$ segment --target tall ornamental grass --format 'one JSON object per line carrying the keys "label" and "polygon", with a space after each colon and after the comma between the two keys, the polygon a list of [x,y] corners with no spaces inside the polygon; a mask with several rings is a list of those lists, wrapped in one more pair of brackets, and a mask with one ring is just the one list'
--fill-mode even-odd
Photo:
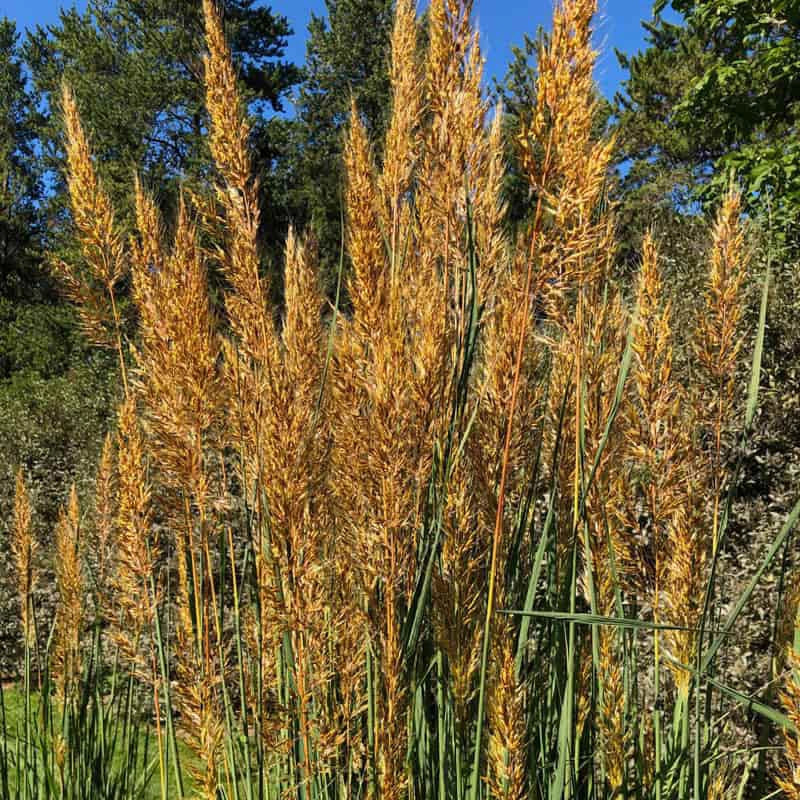
{"label": "tall ornamental grass", "polygon": [[[136,230],[123,233],[95,166],[73,93],[65,84],[62,101],[71,207],[81,260],[54,264],[91,340],[119,353],[120,405],[98,469],[95,509],[81,509],[73,491],[54,534],[59,609],[52,630],[38,628],[33,592],[42,548],[32,536],[32,507],[20,472],[11,543],[25,649],[20,709],[0,715],[0,795],[11,798],[181,797],[308,800],[437,798],[441,800],[716,799],[800,794],[800,646],[774,708],[726,683],[721,657],[740,641],[739,621],[758,582],[783,551],[800,513],[796,506],[758,568],[733,599],[725,595],[718,566],[725,550],[743,450],[756,410],[770,274],[766,274],[756,337],[742,330],[746,286],[754,282],[739,194],[732,183],[710,231],[705,295],[693,326],[677,330],[653,235],[644,240],[639,274],[631,287],[614,280],[615,220],[606,185],[613,142],[593,135],[597,112],[592,31],[596,0],[562,0],[539,51],[535,107],[523,110],[517,143],[521,168],[530,185],[529,223],[512,238],[505,223],[503,111],[487,103],[470,0],[432,0],[424,55],[414,0],[398,0],[391,44],[392,111],[383,143],[370,142],[355,103],[346,134],[343,251],[335,301],[321,292],[314,238],[291,231],[286,241],[282,304],[276,309],[262,263],[258,180],[249,152],[250,124],[217,8],[205,0],[205,86],[215,184],[207,196],[184,193],[172,223],[165,223],[151,189],[135,182]],[[739,742],[729,720],[740,705],[773,729],[782,753]],[[690,354],[690,375],[673,368],[677,351]],[[739,384],[743,359],[752,362],[749,391]]]}

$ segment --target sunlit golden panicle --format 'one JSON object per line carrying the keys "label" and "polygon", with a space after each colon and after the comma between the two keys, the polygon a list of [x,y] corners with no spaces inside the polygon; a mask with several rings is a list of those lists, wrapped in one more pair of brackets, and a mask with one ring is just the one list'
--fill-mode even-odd
{"label": "sunlit golden panicle", "polygon": [[[469,3],[435,3],[431,12],[431,50],[427,64],[428,106],[415,194],[416,221],[405,203],[389,222],[388,233],[366,221],[375,206],[374,178],[365,135],[354,120],[349,142],[349,174],[362,176],[360,188],[351,177],[348,220],[359,227],[348,241],[357,274],[359,253],[375,253],[361,262],[378,270],[354,292],[354,336],[342,336],[337,345],[337,396],[345,401],[336,416],[334,459],[335,489],[362,557],[356,561],[367,603],[370,638],[380,670],[376,677],[376,746],[378,787],[382,797],[403,797],[407,790],[406,750],[410,692],[402,659],[403,610],[409,607],[416,580],[418,536],[435,443],[440,438],[457,329],[466,326],[466,209],[484,186],[488,137],[484,129],[485,105],[480,86],[481,58],[469,24]],[[436,579],[435,592],[439,600],[437,625],[445,648],[450,641],[443,631],[452,615],[456,575],[450,563]],[[464,706],[474,668],[465,649],[458,646],[447,651]],[[452,508],[447,528],[463,520],[461,509]],[[389,259],[385,254],[384,233],[390,244]],[[405,113],[395,102],[393,114]]]}
{"label": "sunlit golden panicle", "polygon": [[596,58],[591,42],[593,16],[596,11],[596,0],[565,0],[556,6],[552,32],[538,53],[537,105],[531,116],[523,119],[518,139],[522,168],[538,195],[537,202],[549,206],[548,225],[543,229],[540,204],[534,226],[532,246],[539,262],[535,283],[535,292],[550,320],[565,328],[573,316],[571,303],[574,290],[584,286],[589,292],[586,302],[599,302],[614,252],[613,217],[608,213],[596,214],[604,193],[613,143],[611,137],[594,138],[593,128],[598,106],[598,97],[592,74]]}
{"label": "sunlit golden panicle", "polygon": [[[439,638],[445,652],[452,651],[451,671],[460,684],[458,695],[462,697],[475,688],[472,680],[477,672],[489,574],[489,561],[498,505],[498,493],[507,428],[509,406],[513,392],[515,363],[521,327],[532,310],[524,295],[524,275],[509,264],[497,270],[496,295],[490,295],[484,323],[481,363],[475,379],[479,404],[472,433],[466,444],[464,468],[456,471],[449,500],[456,514],[456,529],[448,532],[442,547],[442,579],[448,591],[440,591],[434,602],[442,608],[453,607],[447,613],[452,619],[450,633]],[[538,370],[541,354],[534,345],[524,349],[517,391],[517,402],[508,449],[509,465],[506,482],[505,531],[510,530],[511,522],[520,511],[521,490],[528,479],[529,455],[534,449],[541,398]],[[518,693],[516,679],[510,683],[506,679],[489,685],[489,725],[492,730],[492,714],[504,715],[506,729],[510,724],[510,704]],[[497,575],[506,575],[511,536],[505,535],[498,549]],[[511,644],[503,639],[514,634],[509,625],[501,625],[497,647],[501,654]],[[501,587],[498,591],[498,607],[505,607],[507,600]],[[512,736],[510,727],[503,735]],[[457,642],[448,646],[448,638]]]}
{"label": "sunlit golden panicle", "polygon": [[[537,204],[526,247],[526,269],[534,269],[532,292],[544,342],[552,342],[553,361],[547,428],[561,433],[557,439],[545,432],[546,447],[562,447],[558,463],[560,491],[558,552],[566,555],[578,530],[588,522],[592,563],[584,563],[582,581],[588,598],[601,609],[613,610],[613,599],[609,593],[609,553],[606,519],[622,513],[624,492],[614,476],[624,439],[614,429],[597,466],[593,488],[581,507],[581,495],[588,463],[592,464],[615,400],[619,366],[625,347],[627,319],[618,289],[607,282],[615,248],[613,212],[603,201],[611,148],[608,138],[595,139],[592,129],[598,103],[592,75],[597,55],[591,46],[592,20],[597,6],[593,0],[566,0],[556,6],[552,32],[539,49],[538,103],[530,117],[522,120],[518,141],[523,169],[537,195]],[[620,574],[629,558],[630,544],[628,532],[615,524],[610,531]]]}
{"label": "sunlit golden panicle", "polygon": [[462,58],[466,55],[468,42],[475,40],[471,26],[472,0],[435,0],[430,4],[429,15],[429,43],[427,57],[425,78],[431,112],[440,114],[448,100],[448,92],[452,85],[459,80],[458,72]]}
{"label": "sunlit golden panicle", "polygon": [[95,599],[97,606],[97,612],[101,617],[109,614],[112,604],[110,593],[110,582],[113,572],[116,542],[116,515],[117,491],[116,468],[113,437],[110,432],[105,439],[97,474],[95,489],[95,511],[93,544],[96,570],[94,576]]}
{"label": "sunlit golden panicle", "polygon": [[[720,509],[726,475],[724,452],[724,435],[732,426],[736,402],[735,395],[737,364],[743,341],[740,325],[744,306],[743,290],[750,258],[745,245],[745,229],[742,221],[741,196],[732,184],[719,210],[714,228],[705,302],[700,309],[692,343],[698,368],[699,385],[691,395],[691,410],[696,446],[693,452],[695,473],[705,474],[706,505],[712,508],[704,527],[710,530],[708,546],[714,554],[718,546]],[[702,441],[711,443],[701,452]]]}
{"label": "sunlit golden panicle", "polygon": [[60,260],[53,261],[52,266],[68,297],[76,304],[84,331],[89,339],[98,346],[117,347],[124,383],[126,379],[122,334],[122,320],[117,301],[117,285],[127,269],[123,240],[117,229],[112,203],[97,174],[92,160],[88,139],[81,123],[74,94],[65,81],[62,85],[61,105],[66,136],[65,143],[67,158],[67,184],[72,214],[86,269],[81,271],[73,265]]}
{"label": "sunlit golden panicle", "polygon": [[[580,326],[568,329],[565,341],[580,362],[579,381],[576,373],[575,393],[583,395],[583,409],[575,405],[576,420],[570,419],[567,436],[573,437],[579,421],[583,426],[581,433],[583,455],[581,459],[576,458],[573,438],[563,460],[569,465],[572,482],[577,474],[579,485],[590,463],[595,470],[595,478],[586,500],[586,521],[589,527],[594,562],[596,601],[602,613],[615,614],[614,579],[611,569],[609,543],[612,547],[619,581],[625,581],[632,558],[629,532],[621,526],[609,523],[609,519],[618,519],[622,512],[620,506],[625,497],[625,483],[619,481],[618,463],[625,451],[626,444],[622,427],[612,429],[595,468],[606,425],[616,401],[619,372],[627,342],[626,334],[631,324],[618,287],[608,286],[606,299],[601,303],[595,303],[591,292],[584,300],[585,328],[581,337]],[[620,399],[620,412],[623,417],[628,413],[629,396],[625,393]]]}
{"label": "sunlit golden panicle", "polygon": [[323,300],[319,289],[318,278],[315,268],[315,254],[313,246],[299,240],[290,227],[285,250],[285,279],[284,284],[286,312],[282,333],[287,372],[298,388],[301,382],[305,383],[307,394],[297,403],[308,411],[316,400],[312,393],[320,388],[322,358],[322,314]]}
{"label": "sunlit golden panicle", "polygon": [[391,42],[390,78],[392,90],[392,112],[386,137],[383,168],[380,181],[383,202],[392,225],[386,226],[392,232],[391,251],[396,251],[399,244],[397,238],[399,231],[395,229],[399,221],[400,205],[410,186],[413,171],[419,155],[419,127],[423,106],[424,94],[417,53],[417,21],[415,0],[398,0],[395,11],[395,19]]}
{"label": "sunlit golden panicle", "polygon": [[476,690],[476,679],[480,666],[480,645],[481,623],[484,618],[488,555],[488,545],[485,528],[480,528],[476,515],[476,494],[472,479],[471,463],[464,461],[456,467],[448,497],[442,546],[441,564],[434,574],[432,586],[432,610],[435,641],[446,658],[446,668],[453,699],[455,722],[459,735],[463,736],[466,729],[470,705]]}
{"label": "sunlit golden panicle", "polygon": [[11,549],[16,569],[17,585],[21,616],[21,624],[26,646],[32,647],[35,633],[33,614],[33,601],[32,597],[36,582],[36,573],[34,564],[37,548],[32,526],[32,512],[30,498],[21,467],[17,472],[15,484],[13,533],[11,540]]}
{"label": "sunlit golden panicle", "polygon": [[187,745],[195,756],[188,768],[197,786],[196,797],[206,800],[216,800],[223,761],[221,750],[225,728],[219,709],[216,693],[218,680],[207,672],[203,664],[197,662],[191,655],[192,644],[181,636],[179,631],[178,639],[179,645],[176,657],[175,705],[180,714],[180,724],[186,738]]}
{"label": "sunlit golden panicle", "polygon": [[593,74],[597,55],[591,44],[591,22],[597,10],[597,0],[562,0],[556,5],[551,32],[544,47],[540,48],[538,59],[537,102],[529,125],[523,125],[519,136],[524,168],[535,184],[547,190],[538,178],[542,177],[542,165],[538,161],[533,144],[550,142],[546,156],[552,160],[552,165],[566,183],[575,175],[588,173],[588,158],[590,154],[586,146],[590,139],[597,103]]}
{"label": "sunlit golden panicle", "polygon": [[714,228],[705,303],[699,314],[694,342],[701,383],[699,395],[695,400],[699,425],[712,432],[713,442],[710,451],[710,480],[713,503],[712,527],[713,531],[713,550],[717,548],[719,508],[724,480],[723,436],[732,423],[736,404],[736,368],[743,341],[741,323],[744,307],[744,283],[747,276],[749,258],[742,216],[741,195],[732,184],[719,210]]}
{"label": "sunlit golden panicle", "polygon": [[[205,72],[207,104],[212,123],[211,149],[222,180],[217,199],[224,213],[227,235],[217,254],[233,287],[225,299],[235,339],[226,346],[227,382],[234,400],[230,426],[242,459],[241,479],[257,519],[256,569],[260,600],[263,643],[258,657],[268,677],[275,674],[270,655],[288,634],[298,660],[292,691],[300,701],[301,739],[307,735],[306,706],[317,688],[308,677],[316,675],[324,690],[329,673],[318,657],[328,643],[321,622],[320,590],[328,576],[322,556],[326,549],[322,541],[325,500],[321,490],[327,465],[324,397],[321,391],[322,352],[321,297],[316,285],[312,249],[290,234],[286,252],[286,315],[281,329],[276,329],[259,271],[257,186],[248,150],[249,125],[217,11],[211,2],[204,3],[208,52]],[[195,695],[180,699],[195,719],[192,739],[198,752],[213,751],[214,691],[215,667],[205,659],[199,679],[189,682]],[[188,587],[193,566],[179,562],[179,584]],[[190,638],[190,615],[179,609],[187,642]],[[298,765],[305,781],[306,761]],[[272,677],[265,689],[272,691]]]}
{"label": "sunlit golden panicle", "polygon": [[346,198],[347,220],[347,247],[353,266],[352,275],[348,283],[349,294],[354,307],[354,320],[368,332],[382,323],[385,309],[387,287],[386,282],[386,256],[379,210],[375,173],[366,130],[354,102],[352,102],[349,131],[345,146],[344,158],[347,177]]}
{"label": "sunlit golden panicle", "polygon": [[[178,571],[178,646],[175,659],[179,680],[174,691],[175,703],[191,745],[204,765],[198,780],[209,798],[215,796],[217,775],[216,760],[222,729],[217,707],[218,649],[221,644],[217,627],[218,609],[212,576],[213,565],[210,542],[214,533],[213,511],[219,492],[217,468],[224,397],[220,368],[220,343],[209,297],[204,254],[198,244],[198,234],[184,201],[181,197],[173,246],[155,271],[147,263],[135,282],[142,343],[136,354],[137,368],[136,381],[152,468],[160,483],[160,509],[175,536]],[[143,202],[143,217],[155,218]],[[143,227],[152,231],[155,223],[145,221]]]}
{"label": "sunlit golden panicle", "polygon": [[205,23],[205,38],[208,54],[205,59],[206,104],[212,123],[209,143],[216,164],[229,186],[241,189],[251,183],[253,174],[249,154],[249,142],[250,128],[245,107],[239,92],[230,49],[226,41],[219,10],[213,0],[202,0]]}
{"label": "sunlit golden panicle", "polygon": [[479,276],[482,280],[479,286],[479,296],[488,302],[494,288],[492,283],[500,271],[502,264],[510,258],[508,251],[508,243],[504,228],[507,208],[503,195],[507,166],[504,153],[503,112],[502,107],[497,107],[485,147],[484,162],[480,168],[480,173],[485,176],[484,185],[474,198],[475,234],[480,269]]}
{"label": "sunlit golden panicle", "polygon": [[205,262],[197,241],[197,233],[185,205],[181,201],[173,249],[158,272],[136,277],[136,298],[139,311],[142,343],[136,354],[138,368],[136,381],[143,403],[144,419],[149,436],[149,445],[162,480],[173,490],[185,489],[193,503],[203,507],[208,498],[207,448],[217,434],[223,398],[219,366],[220,345],[208,292]]}
{"label": "sunlit golden panicle", "polygon": [[225,296],[230,319],[244,357],[263,360],[273,334],[271,317],[267,309],[267,283],[261,273],[258,240],[260,213],[258,201],[258,182],[254,175],[249,148],[250,125],[246,106],[238,88],[230,50],[226,41],[219,12],[213,0],[203,0],[207,53],[205,60],[206,105],[211,121],[210,145],[213,159],[222,180],[216,192],[226,220],[226,243],[216,251],[234,290]]}
{"label": "sunlit golden panicle", "polygon": [[497,647],[497,662],[494,668],[496,672],[490,687],[488,715],[489,734],[488,747],[489,783],[492,797],[501,800],[522,800],[526,795],[527,753],[525,727],[525,716],[526,688],[519,683],[516,674],[513,644],[514,640],[512,627],[504,623],[496,633]]}
{"label": "sunlit golden panicle", "polygon": [[[525,275],[516,262],[499,270],[496,282],[496,296],[490,296],[483,329],[483,347],[478,386],[480,401],[474,438],[473,469],[478,482],[483,482],[487,491],[493,495],[499,479],[499,466],[503,453],[507,423],[507,412],[514,388],[514,372],[521,331],[534,312],[530,299],[525,296]],[[541,379],[539,373],[543,352],[535,341],[530,340],[524,349],[517,389],[518,398],[509,450],[511,467],[508,497],[517,498],[517,487],[525,484],[524,470],[530,447],[535,436],[540,409]],[[483,499],[488,513],[484,523],[493,526],[495,501]],[[509,513],[513,515],[514,501],[509,504]]]}
{"label": "sunlit golden panicle", "polygon": [[[664,291],[658,263],[658,252],[652,235],[648,233],[644,238],[642,263],[638,282],[636,318],[633,342],[633,348],[636,355],[638,368],[634,375],[637,393],[641,403],[650,416],[669,409],[663,405],[664,401],[659,395],[670,384],[672,369],[672,353],[670,319],[670,304],[664,300]],[[651,424],[655,427],[659,426],[657,417]]]}
{"label": "sunlit golden panicle", "polygon": [[327,762],[341,734],[337,726],[350,720],[328,702],[340,628],[348,614],[350,624],[355,623],[352,600],[337,608],[330,604],[330,581],[347,584],[347,571],[331,572],[335,538],[331,534],[331,495],[327,484],[329,464],[329,393],[323,384],[324,332],[321,319],[322,299],[318,285],[315,243],[300,241],[290,229],[285,252],[285,296],[286,310],[282,332],[282,368],[273,375],[274,416],[270,421],[272,443],[267,451],[267,469],[273,470],[268,493],[274,557],[279,565],[283,583],[273,588],[282,600],[280,613],[271,623],[285,624],[296,659],[294,690],[300,719],[300,734],[305,754],[316,744],[319,760],[306,759],[299,765],[305,779],[311,780],[310,768],[318,770]]}
{"label": "sunlit golden panicle", "polygon": [[84,586],[80,552],[80,522],[77,492],[73,483],[66,508],[62,509],[55,529],[56,580],[59,599],[54,646],[54,668],[62,690],[81,675],[81,640],[84,617]]}
{"label": "sunlit golden panicle", "polygon": [[[577,342],[575,349],[580,348],[580,381],[574,390],[583,394],[583,408],[567,429],[572,436],[579,419],[583,426],[583,460],[595,469],[593,485],[586,498],[586,506],[578,525],[584,526],[589,542],[582,578],[585,593],[590,606],[604,616],[618,616],[617,590],[624,592],[632,586],[629,576],[636,561],[632,537],[626,527],[620,524],[627,497],[627,484],[618,471],[626,445],[622,430],[611,430],[601,455],[599,450],[616,398],[617,379],[626,343],[625,334],[630,324],[619,293],[615,287],[607,287],[608,297],[601,305],[593,305],[589,297],[584,308],[587,318],[584,338],[569,338],[572,331],[568,330],[567,341]],[[627,758],[631,739],[625,715],[625,697],[619,632],[611,627],[599,630],[599,663],[595,664],[598,687],[598,703],[595,720],[598,732],[598,747],[607,781],[614,794],[620,790],[624,782]],[[579,482],[583,481],[583,468],[571,447],[563,459],[577,472]],[[629,411],[629,400],[624,394],[620,401],[620,412],[624,417]]]}
{"label": "sunlit golden panicle", "polygon": [[598,679],[600,683],[600,706],[598,710],[597,723],[605,775],[613,796],[618,796],[624,784],[631,736],[628,722],[625,718],[625,687],[623,681],[622,658],[619,633],[612,627],[607,627],[600,632],[600,659]]}
{"label": "sunlit golden panicle", "polygon": [[115,552],[115,568],[112,579],[113,597],[116,611],[110,635],[130,666],[142,668],[143,674],[148,674],[148,664],[141,662],[140,651],[141,640],[153,619],[154,605],[151,589],[153,566],[158,555],[157,544],[152,537],[151,494],[148,478],[144,443],[133,400],[127,400],[118,410],[117,448],[118,452],[117,533]]}
{"label": "sunlit golden panicle", "polygon": [[159,211],[153,198],[144,188],[138,175],[135,178],[135,200],[137,237],[131,237],[130,245],[135,290],[140,293],[146,292],[146,283],[162,270],[164,257],[163,246],[163,225]]}
{"label": "sunlit golden panicle", "polygon": [[710,418],[719,417],[727,421],[730,417],[733,403],[737,359],[742,346],[740,324],[744,308],[743,288],[749,261],[742,218],[741,194],[732,186],[725,196],[714,226],[705,307],[699,316],[696,337],[698,361],[710,384],[705,401]]}
{"label": "sunlit golden panicle", "polygon": [[[706,513],[707,501],[707,473],[702,467],[687,433],[683,445],[689,454],[684,460],[695,468],[686,471],[683,497],[680,507],[675,511],[669,530],[663,579],[665,620],[683,630],[667,631],[665,641],[672,657],[681,664],[693,664],[696,642],[695,630],[700,616],[706,582],[706,571],[711,549],[711,540]],[[679,690],[686,693],[691,674],[669,662]]]}
{"label": "sunlit golden panicle", "polygon": [[[661,572],[666,563],[668,529],[683,500],[684,472],[688,465],[681,459],[688,456],[680,430],[685,423],[682,417],[685,394],[673,376],[673,336],[671,326],[671,303],[666,299],[658,261],[658,253],[653,237],[649,233],[643,241],[643,259],[638,281],[637,298],[632,344],[635,357],[633,372],[634,396],[625,425],[628,457],[634,465],[634,478],[638,480],[647,514],[646,529],[641,531],[641,552],[636,561],[641,567],[638,571],[642,589],[654,593],[654,613],[658,619]],[[634,529],[641,527],[635,501],[639,498],[631,496],[620,523]]]}
{"label": "sunlit golden panicle", "polygon": [[94,168],[88,141],[81,122],[74,93],[67,83],[63,83],[61,101],[66,134],[65,142],[68,168],[67,180],[72,212],[86,264],[93,276],[103,287],[113,288],[122,276],[125,268],[123,241],[116,229],[114,213],[110,198],[103,188]]}
{"label": "sunlit golden panicle", "polygon": [[[388,263],[378,211],[378,197],[365,130],[359,119],[354,115],[345,152],[348,171],[348,246],[353,264],[350,292],[354,308],[353,321],[344,324],[337,342],[335,447],[333,453],[337,503],[352,534],[354,551],[349,569],[355,571],[367,600],[370,639],[381,667],[376,688],[376,723],[377,780],[383,797],[403,796],[407,782],[405,763],[408,697],[401,651],[402,609],[408,606],[415,582],[417,525],[432,447],[431,432],[442,373],[440,366],[443,351],[441,281],[429,281],[424,292],[414,290],[425,280],[404,261],[415,248],[410,241]],[[409,216],[405,204],[396,223],[402,242],[410,235]]]}
{"label": "sunlit golden panicle", "polygon": [[[437,272],[444,272],[445,289],[458,297],[462,294],[467,257],[465,230],[469,205],[473,215],[478,199],[490,188],[485,185],[489,161],[485,120],[488,107],[482,88],[483,62],[477,35],[470,25],[471,2],[436,0],[431,6],[429,31],[430,41],[426,70],[429,118],[426,125],[418,186],[415,198],[419,221],[420,251],[413,270],[408,270],[408,277],[419,276],[421,285],[431,285]],[[497,201],[497,197],[486,197],[484,202],[490,205]],[[463,325],[457,318],[449,320],[450,324]],[[479,268],[493,266],[479,262]]]}

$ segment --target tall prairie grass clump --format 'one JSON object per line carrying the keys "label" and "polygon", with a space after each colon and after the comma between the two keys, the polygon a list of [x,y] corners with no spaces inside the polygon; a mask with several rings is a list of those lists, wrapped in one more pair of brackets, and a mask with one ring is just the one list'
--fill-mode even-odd
{"label": "tall prairie grass clump", "polygon": [[[732,186],[710,235],[706,297],[693,330],[676,330],[653,235],[643,242],[641,270],[632,288],[614,280],[615,218],[605,187],[614,142],[594,134],[597,105],[592,38],[596,0],[562,0],[539,50],[536,105],[523,115],[517,144],[532,203],[528,226],[511,238],[505,223],[503,109],[491,108],[482,85],[482,58],[469,0],[433,0],[423,55],[420,23],[412,0],[398,0],[391,46],[392,111],[383,148],[370,141],[354,102],[345,139],[343,309],[320,290],[314,236],[291,230],[285,244],[284,302],[274,309],[260,250],[258,184],[249,150],[250,124],[218,9],[204,0],[206,102],[215,172],[205,195],[183,195],[173,220],[164,220],[150,190],[135,181],[136,230],[123,233],[96,171],[72,91],[63,92],[69,195],[83,263],[55,265],[92,339],[119,352],[121,389],[117,424],[99,465],[93,525],[87,530],[74,492],[56,532],[59,610],[37,700],[26,654],[24,727],[3,734],[0,786],[25,785],[24,797],[70,796],[84,773],[116,798],[139,796],[152,776],[164,797],[450,799],[744,797],[748,777],[731,754],[730,708],[742,703],[784,733],[790,764],[797,761],[796,674],[789,677],[781,711],[729,687],[719,658],[754,588],[790,535],[800,511],[793,511],[756,573],[730,610],[719,596],[718,565],[725,548],[743,441],[756,411],[769,275],[765,284],[748,394],[736,380],[749,340],[742,328],[749,263],[740,199]],[[30,503],[19,479],[13,545],[27,655],[36,643]],[[694,354],[697,367],[688,381],[673,366],[677,347]],[[118,291],[129,273],[135,325],[123,319]],[[221,275],[222,303],[211,302],[209,274]],[[796,766],[775,771],[782,787],[796,785]]]}

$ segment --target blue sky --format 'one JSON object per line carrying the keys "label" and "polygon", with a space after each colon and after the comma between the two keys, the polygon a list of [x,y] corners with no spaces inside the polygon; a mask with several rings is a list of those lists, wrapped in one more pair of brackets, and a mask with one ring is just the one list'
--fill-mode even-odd
{"label": "blue sky", "polygon": [[[553,0],[474,0],[475,17],[482,34],[482,43],[487,61],[486,70],[487,77],[502,77],[509,58],[511,44],[521,44],[524,32],[535,32],[539,25],[547,25],[551,15]],[[597,70],[597,78],[604,92],[612,96],[623,76],[618,66],[614,52],[615,47],[627,52],[634,52],[642,46],[643,34],[640,21],[651,18],[652,0],[600,0],[600,13],[597,42],[602,51]],[[296,32],[290,42],[287,55],[293,61],[302,62],[304,57],[306,26],[311,12],[323,13],[325,0],[268,0],[274,11],[285,14],[290,20]],[[0,14],[16,20],[20,29],[38,24],[46,24],[56,20],[61,3],[56,0],[0,0]],[[85,0],[78,0],[79,7],[84,6]]]}

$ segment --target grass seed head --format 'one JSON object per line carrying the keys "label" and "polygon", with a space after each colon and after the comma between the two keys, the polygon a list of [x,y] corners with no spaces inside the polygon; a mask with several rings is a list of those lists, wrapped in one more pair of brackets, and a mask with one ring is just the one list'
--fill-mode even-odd
{"label": "grass seed head", "polygon": [[102,617],[109,615],[112,605],[110,580],[113,572],[116,544],[116,527],[117,481],[114,442],[113,436],[110,432],[105,439],[97,474],[95,488],[95,511],[93,544],[96,570],[94,579],[98,614]]}
{"label": "grass seed head", "polygon": [[37,550],[37,543],[33,533],[31,500],[25,482],[21,467],[17,473],[15,483],[13,527],[11,542],[11,547],[16,569],[17,589],[20,605],[22,628],[26,646],[32,646],[34,634],[32,595],[36,584],[35,558]]}
{"label": "grass seed head", "polygon": [[158,547],[152,536],[151,490],[148,477],[144,438],[138,420],[134,400],[128,400],[119,408],[117,433],[118,473],[115,567],[112,579],[113,595],[115,606],[111,636],[129,666],[148,674],[147,661],[142,661],[140,647],[153,619],[154,605],[151,588],[155,560],[158,556]]}
{"label": "grass seed head", "polygon": [[122,236],[118,232],[111,199],[103,187],[94,165],[87,136],[82,125],[75,95],[65,81],[62,85],[61,106],[64,125],[67,162],[67,184],[73,220],[80,245],[85,269],[79,269],[73,264],[60,260],[52,261],[51,266],[69,299],[76,305],[84,332],[93,344],[103,347],[117,347],[122,360],[121,317],[116,301],[117,286],[127,269],[127,261]]}
{"label": "grass seed head", "polygon": [[84,619],[84,586],[80,547],[80,516],[76,487],[73,483],[66,507],[62,509],[55,529],[56,582],[59,600],[54,647],[54,667],[60,691],[65,691],[81,675],[81,641]]}
{"label": "grass seed head", "polygon": [[379,208],[375,171],[366,129],[353,101],[351,107],[349,133],[346,141],[344,156],[347,178],[346,199],[348,252],[353,265],[352,277],[347,285],[354,311],[355,324],[368,331],[373,330],[382,323],[385,312],[387,285],[385,250]]}

